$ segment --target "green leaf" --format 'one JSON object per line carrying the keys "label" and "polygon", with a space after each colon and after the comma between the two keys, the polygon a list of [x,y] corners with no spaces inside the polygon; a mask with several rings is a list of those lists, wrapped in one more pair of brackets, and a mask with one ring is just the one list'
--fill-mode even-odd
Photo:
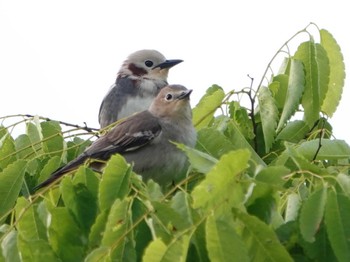
{"label": "green leaf", "polygon": [[211,171],[207,173],[206,178],[199,184],[195,187],[192,193],[193,201],[193,207],[196,208],[202,207],[204,208],[213,209],[219,205],[224,204],[225,201],[235,205],[241,204],[244,198],[242,186],[239,182],[238,176],[248,167],[248,162],[250,158],[250,154],[248,150],[241,150],[233,151],[222,156],[218,163],[213,167]]}
{"label": "green leaf", "polygon": [[[193,255],[189,254],[186,261],[193,261],[194,258],[197,261],[209,261],[207,254],[206,246],[205,241],[205,227],[204,222],[197,226],[195,224],[201,217],[200,210],[198,213],[192,209],[191,204],[192,200],[189,194],[182,191],[178,191],[171,201],[171,206],[176,212],[180,214],[180,215],[184,221],[183,222],[189,229],[191,226],[195,227],[195,232],[191,238],[191,242],[193,245]],[[192,260],[189,259],[193,258]]]}
{"label": "green leaf", "polygon": [[350,196],[350,176],[346,174],[343,173],[339,173],[336,178],[337,181],[341,188],[345,195],[346,194],[349,198]]}
{"label": "green leaf", "polygon": [[190,204],[191,200],[190,195],[179,190],[171,200],[171,204],[172,210],[175,210],[177,214],[179,214],[183,221],[180,223],[185,227],[189,227],[194,224],[193,223],[193,219],[192,214],[193,211]]}
{"label": "green leaf", "polygon": [[[241,132],[247,140],[249,140],[253,139],[255,135],[254,134],[252,121],[251,121],[247,108],[243,107],[236,101],[232,101],[229,105],[229,110],[231,119],[234,120],[235,123]],[[224,114],[220,117],[225,118]]]}
{"label": "green leaf", "polygon": [[132,201],[132,218],[131,225],[135,226],[133,232],[134,237],[133,240],[135,244],[135,250],[138,262],[142,257],[146,248],[153,239],[150,225],[150,221],[146,216],[149,212],[148,205],[142,200],[138,198],[134,198]]}
{"label": "green leaf", "polygon": [[273,78],[273,81],[268,87],[272,94],[275,100],[277,108],[279,109],[283,109],[285,107],[285,103],[287,94],[288,86],[289,76],[285,74],[281,74],[276,76]]}
{"label": "green leaf", "polygon": [[[97,212],[97,196],[92,194],[89,190],[86,185],[82,183],[78,183],[74,184],[73,183],[70,177],[65,177],[60,184],[60,191],[62,194],[62,198],[67,208],[73,215],[75,219],[78,223],[81,229],[87,234],[95,220]],[[83,172],[84,167],[80,167],[78,171]]]}
{"label": "green leaf", "polygon": [[46,203],[50,215],[49,216],[51,220],[48,231],[49,242],[52,248],[60,259],[63,261],[78,261],[83,259],[84,253],[84,247],[87,240],[82,232],[77,225],[73,218],[70,214],[67,208],[63,207],[53,207]]}
{"label": "green leaf", "polygon": [[309,197],[302,205],[300,215],[299,225],[301,234],[307,242],[315,242],[315,235],[320,226],[324,213],[325,206],[327,197],[327,187],[322,187],[312,193]]}
{"label": "green leaf", "polygon": [[304,93],[302,99],[302,103],[305,112],[304,117],[305,122],[311,127],[319,117],[320,107],[320,98],[319,73],[319,68],[317,62],[317,44],[312,41],[305,42],[301,44],[295,54],[294,58],[303,62],[305,71],[306,80]]}
{"label": "green leaf", "polygon": [[142,261],[147,262],[156,262],[160,261],[165,262],[170,261],[168,262],[174,261],[185,262],[186,260],[189,244],[190,237],[188,233],[175,238],[169,245],[165,245],[160,238],[155,239],[147,248],[144,254]]}
{"label": "green leaf", "polygon": [[288,122],[287,124],[281,131],[278,135],[276,139],[277,140],[284,140],[293,143],[297,143],[304,139],[310,130],[309,126],[304,121],[300,120],[294,120],[296,121]]}
{"label": "green leaf", "polygon": [[301,62],[291,58],[291,64],[289,74],[288,85],[286,94],[285,101],[279,122],[277,128],[277,132],[279,132],[287,121],[295,112],[298,108],[304,89],[305,80],[304,75],[304,70],[303,65]]}
{"label": "green leaf", "polygon": [[92,142],[89,140],[84,140],[79,137],[73,137],[75,138],[71,141],[68,141],[67,144],[67,161],[70,161],[74,159],[79,155],[83,153],[83,152]]}
{"label": "green leaf", "polygon": [[197,105],[193,109],[193,123],[197,130],[198,130],[204,127],[207,127],[209,124],[213,119],[214,114],[216,110],[220,107],[225,96],[225,94],[221,87],[217,86],[218,85],[213,85],[212,87],[208,89],[206,93],[201,99]]}
{"label": "green leaf", "polygon": [[127,229],[129,221],[128,220],[128,210],[130,203],[130,199],[125,199],[121,201],[120,199],[116,199],[112,206],[111,207],[110,212],[107,219],[106,229],[104,233],[102,241],[102,245],[107,246],[108,246],[112,245],[115,241],[119,240],[119,237],[123,236],[123,233],[125,233]]}
{"label": "green leaf", "polygon": [[111,261],[109,255],[108,257],[110,249],[102,246],[95,249],[90,253],[87,256],[84,261],[85,262],[94,262],[98,261],[101,262],[105,262],[103,261],[109,262]]}
{"label": "green leaf", "polygon": [[283,177],[290,173],[290,170],[284,166],[274,165],[276,166],[269,166],[262,169],[257,173],[255,177],[255,181],[261,184],[265,184],[267,186],[272,187],[276,189],[281,190],[284,184],[285,184],[285,179],[284,181]]}
{"label": "green leaf", "polygon": [[289,261],[293,261],[289,254],[279,241],[274,231],[270,227],[254,216],[244,213],[237,209],[233,209],[235,214],[244,227],[243,238],[246,244],[249,248],[250,261],[273,261],[278,262],[282,261],[286,262]]}
{"label": "green leaf", "polygon": [[160,224],[165,227],[168,232],[173,232],[185,230],[188,225],[188,222],[174,209],[168,204],[167,203],[153,202],[152,201],[152,205],[155,211],[156,211],[154,215],[153,215],[155,222]]}
{"label": "green leaf", "polygon": [[290,59],[292,58],[288,57],[284,57],[282,62],[281,63],[280,67],[278,71],[278,75],[287,74],[288,70],[289,72],[290,63]]}
{"label": "green leaf", "polygon": [[20,250],[21,256],[21,261],[53,261],[53,262],[57,261],[57,262],[61,261],[55,254],[52,249],[48,242],[45,241],[41,239],[37,240],[28,241],[24,239],[22,235],[18,237],[18,245]]}
{"label": "green leaf", "polygon": [[41,129],[40,124],[36,125],[30,122],[29,121],[26,125],[26,133],[30,139],[33,150],[38,153],[42,153],[43,151],[41,147],[41,139],[42,141]]}
{"label": "green leaf", "polygon": [[268,197],[271,193],[275,191],[282,190],[285,183],[283,176],[287,175],[290,171],[289,169],[283,166],[268,166],[268,167],[261,169],[255,177],[255,186],[251,195],[246,205],[248,205],[256,200],[256,199],[264,197]]}
{"label": "green leaf", "polygon": [[148,187],[146,188],[148,199],[151,201],[163,201],[164,199],[165,198],[161,188],[160,185],[152,180],[148,180],[146,186]]}
{"label": "green leaf", "polygon": [[45,122],[41,122],[40,124],[42,131],[42,146],[45,153],[47,153],[51,156],[57,156],[61,157],[64,150],[65,144],[63,137],[62,138],[61,128],[58,122],[52,121],[47,121]]}
{"label": "green leaf", "polygon": [[16,207],[16,211],[18,222],[17,227],[19,235],[21,236],[23,240],[27,241],[43,239],[47,239],[46,233],[46,229],[43,223],[40,219],[38,214],[36,210],[38,204],[30,205],[29,201],[22,197],[17,199]]}
{"label": "green leaf", "polygon": [[105,210],[98,213],[98,214],[95,221],[90,230],[89,239],[89,246],[92,247],[100,246],[101,240],[102,240],[103,232],[105,231],[106,223],[108,218],[109,212],[109,210]]}
{"label": "green leaf", "polygon": [[[1,242],[1,249],[3,257],[5,260],[3,261],[17,262],[24,261],[20,259],[20,257],[19,252],[17,246],[17,231],[13,230],[11,230],[4,238]],[[0,262],[2,258],[1,255],[1,251],[0,253]],[[0,232],[1,230],[4,227],[0,227]],[[2,225],[5,226],[5,224]]]}
{"label": "green leaf", "polygon": [[316,56],[317,61],[319,78],[319,89],[320,105],[322,105],[328,91],[329,84],[330,68],[329,60],[327,54],[327,53],[323,46],[319,44],[316,44],[317,58]]}
{"label": "green leaf", "polygon": [[238,262],[250,261],[248,255],[248,251],[245,245],[242,240],[237,234],[232,224],[225,220],[216,220],[213,214],[207,218],[206,225],[206,242],[210,260],[213,261],[240,261]]}
{"label": "green leaf", "polygon": [[42,182],[43,182],[50,177],[52,173],[60,167],[61,161],[60,157],[56,156],[52,156],[54,157],[50,157],[48,161],[42,169],[39,176],[38,180],[38,184]]}
{"label": "green leaf", "polygon": [[278,115],[278,111],[274,100],[269,89],[265,87],[261,87],[258,94],[258,97],[260,113],[264,138],[265,150],[268,153],[274,141],[274,139],[276,132],[277,121]]}
{"label": "green leaf", "polygon": [[326,231],[326,227],[324,223],[321,223],[318,231],[315,236],[315,241],[311,243],[307,242],[302,239],[298,241],[302,247],[304,251],[304,252],[303,256],[308,258],[309,260],[308,261],[330,262],[336,262],[340,261],[336,259],[335,255],[328,238]]}
{"label": "green leaf", "polygon": [[328,237],[335,254],[339,261],[350,261],[350,203],[350,199],[342,194],[337,194],[335,191],[331,190],[328,193],[325,216],[325,220],[327,228]]}
{"label": "green leaf", "polygon": [[323,112],[324,112],[331,117],[336,110],[337,107],[341,98],[342,93],[344,85],[345,75],[345,66],[340,48],[338,44],[331,34],[325,29],[320,29],[321,44],[326,51],[329,59],[330,70],[329,81],[329,85],[324,99],[321,107]]}
{"label": "green leaf", "polygon": [[26,171],[30,177],[35,177],[40,172],[43,167],[43,162],[46,160],[42,161],[42,160],[38,158],[36,158],[29,160],[27,163]]}
{"label": "green leaf", "polygon": [[87,190],[91,193],[93,197],[97,199],[98,198],[98,194],[100,179],[100,175],[96,173],[89,168],[84,166],[80,166],[74,175],[72,179],[74,185],[83,184],[86,186]]}
{"label": "green leaf", "polygon": [[37,210],[39,204],[32,204],[28,201],[22,197],[17,200],[16,209],[17,219],[17,226],[18,234],[17,245],[23,261],[42,261],[47,259],[50,261],[59,261],[48,242],[47,241],[47,235],[46,228]]}
{"label": "green leaf", "polygon": [[285,212],[285,220],[286,222],[293,221],[297,220],[299,213],[299,212],[301,205],[301,198],[299,194],[295,193],[292,193],[287,196],[287,204]]}
{"label": "green leaf", "polygon": [[176,144],[179,149],[183,150],[186,154],[193,169],[194,169],[201,173],[206,173],[219,161],[213,157],[212,156],[205,153],[197,150],[193,148],[188,147],[182,144]]}
{"label": "green leaf", "polygon": [[312,163],[301,154],[302,153],[297,152],[294,147],[287,143],[285,143],[286,150],[276,159],[276,165],[284,165],[292,170],[298,170],[302,172],[306,172],[309,171],[316,174],[321,175],[329,175],[327,171]]}
{"label": "green leaf", "polygon": [[15,161],[16,161],[16,156],[15,152],[16,152],[14,141],[12,137],[6,131],[5,135],[3,135],[0,139],[0,171],[7,167],[7,166]]}
{"label": "green leaf", "polygon": [[196,148],[203,152],[205,152],[210,155],[217,159],[218,159],[224,154],[235,149],[236,149],[229,139],[221,132],[214,128],[204,128],[200,130],[199,129],[197,136],[197,144]]}
{"label": "green leaf", "polygon": [[106,246],[112,249],[110,256],[112,261],[126,261],[126,258],[131,255],[136,255],[130,252],[135,252],[133,244],[130,238],[132,235],[128,236],[127,231],[129,227],[130,222],[129,213],[130,203],[130,199],[125,198],[121,201],[120,199],[116,199],[112,206],[108,217],[104,234],[101,242],[102,246]]}
{"label": "green leaf", "polygon": [[17,157],[20,159],[31,159],[35,156],[33,148],[32,148],[30,139],[27,135],[23,134],[17,137],[15,141],[15,146],[17,154]]}
{"label": "green leaf", "polygon": [[151,243],[147,248],[143,257],[143,261],[146,262],[151,261],[149,262],[164,261],[164,256],[166,252],[167,248],[167,247],[160,238],[158,238],[151,242]]}
{"label": "green leaf", "polygon": [[6,217],[7,212],[13,208],[22,186],[25,172],[26,162],[25,160],[17,160],[17,161],[7,166],[0,174],[0,200],[1,198],[0,205],[0,224]]}
{"label": "green leaf", "polygon": [[108,161],[104,170],[100,184],[99,195],[99,205],[101,210],[109,209],[117,198],[122,199],[130,192],[130,178],[132,170],[130,164],[128,164],[122,156],[118,154],[112,156],[110,160]]}
{"label": "green leaf", "polygon": [[[249,151],[251,155],[251,162],[257,166],[266,166],[265,162],[261,159],[261,158],[252,147],[241,132],[235,123],[231,122],[229,125],[229,137],[231,142],[236,150],[239,149],[244,149],[249,150]],[[251,169],[248,170],[253,171],[253,164]]]}
{"label": "green leaf", "polygon": [[317,160],[333,160],[346,159],[350,158],[350,148],[348,144],[343,140],[336,140],[324,139],[320,140],[317,139],[313,140],[304,142],[297,148],[297,152],[298,152],[311,161],[313,159],[321,142],[321,147],[316,157]]}

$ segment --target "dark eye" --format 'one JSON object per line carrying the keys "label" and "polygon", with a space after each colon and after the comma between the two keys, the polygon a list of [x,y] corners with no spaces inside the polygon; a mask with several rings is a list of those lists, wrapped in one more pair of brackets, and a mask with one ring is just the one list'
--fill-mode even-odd
{"label": "dark eye", "polygon": [[153,62],[149,60],[147,60],[146,59],[145,64],[147,67],[152,67],[153,66]]}
{"label": "dark eye", "polygon": [[167,99],[165,100],[169,100],[168,101],[172,99],[173,98],[172,94],[167,94],[165,98]]}

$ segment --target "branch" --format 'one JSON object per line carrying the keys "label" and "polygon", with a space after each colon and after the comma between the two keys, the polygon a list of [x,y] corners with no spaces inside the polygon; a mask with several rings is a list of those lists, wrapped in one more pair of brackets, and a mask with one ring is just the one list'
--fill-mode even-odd
{"label": "branch", "polygon": [[[318,147],[313,158],[313,161],[315,161],[318,154],[322,146],[322,139],[324,135],[324,132],[325,122],[323,119],[322,124],[322,125],[319,138],[319,142]],[[320,119],[315,122],[317,123],[321,120]]]}
{"label": "branch", "polygon": [[254,144],[254,148],[257,152],[258,145],[257,138],[257,127],[255,119],[255,104],[256,92],[253,97],[252,93],[254,78],[248,75],[251,81],[251,84],[248,92],[248,96],[250,100],[251,104],[251,118],[253,127],[254,139],[253,138]]}
{"label": "branch", "polygon": [[[43,117],[39,116],[40,119],[47,121],[55,121],[61,124],[62,125],[73,127],[75,128],[84,130],[88,132],[95,132],[100,130],[97,128],[88,127],[86,123],[87,122],[84,122],[84,126],[82,126],[75,124],[68,123],[63,121],[55,120],[45,117]],[[34,118],[35,117],[34,115],[26,114],[25,113],[24,117]]]}

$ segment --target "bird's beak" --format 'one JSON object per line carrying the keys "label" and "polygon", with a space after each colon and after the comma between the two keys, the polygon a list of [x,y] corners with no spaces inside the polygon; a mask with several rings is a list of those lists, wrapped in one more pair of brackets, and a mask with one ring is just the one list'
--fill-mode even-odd
{"label": "bird's beak", "polygon": [[181,100],[189,97],[193,90],[191,89],[189,90],[184,91],[176,98],[180,100]]}
{"label": "bird's beak", "polygon": [[182,62],[183,62],[183,60],[177,59],[173,59],[171,60],[166,60],[166,61],[155,66],[152,68],[154,69],[159,67],[161,69],[170,68]]}

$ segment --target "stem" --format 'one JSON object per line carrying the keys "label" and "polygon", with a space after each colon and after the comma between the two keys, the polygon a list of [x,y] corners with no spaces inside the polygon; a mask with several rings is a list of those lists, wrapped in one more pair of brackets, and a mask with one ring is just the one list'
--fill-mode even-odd
{"label": "stem", "polygon": [[325,122],[323,119],[322,123],[321,132],[320,131],[319,142],[318,147],[313,158],[313,161],[315,161],[318,154],[322,146],[322,139],[324,135],[325,131],[324,130]]}
{"label": "stem", "polygon": [[253,78],[248,75],[248,76],[251,80],[251,84],[248,93],[247,93],[251,103],[251,117],[253,129],[254,137],[253,141],[254,143],[254,148],[256,152],[258,147],[257,136],[257,127],[255,119],[255,106],[256,92],[253,97],[252,94],[254,78]]}
{"label": "stem", "polygon": [[257,88],[254,98],[255,99],[257,94],[259,91],[260,87],[261,87],[267,73],[273,62],[278,55],[282,52],[284,52],[283,50],[286,46],[289,51],[288,44],[291,40],[292,40],[298,35],[305,32],[309,34],[310,35],[307,30],[307,28],[311,25],[313,25],[317,27],[318,28],[314,23],[310,23],[310,24],[305,27],[305,28],[301,30],[296,33],[285,42],[278,50],[272,58],[268,64],[265,70],[262,78]]}
{"label": "stem", "polygon": [[[99,131],[99,129],[97,128],[88,127],[85,121],[84,123],[83,121],[84,125],[85,126],[82,126],[75,124],[68,123],[63,121],[55,120],[45,117],[43,117],[39,116],[40,119],[47,121],[55,121],[61,124],[62,125],[73,127],[75,128],[84,130],[88,132],[92,132]],[[21,116],[27,117],[32,118],[36,117],[34,115],[26,114]]]}

